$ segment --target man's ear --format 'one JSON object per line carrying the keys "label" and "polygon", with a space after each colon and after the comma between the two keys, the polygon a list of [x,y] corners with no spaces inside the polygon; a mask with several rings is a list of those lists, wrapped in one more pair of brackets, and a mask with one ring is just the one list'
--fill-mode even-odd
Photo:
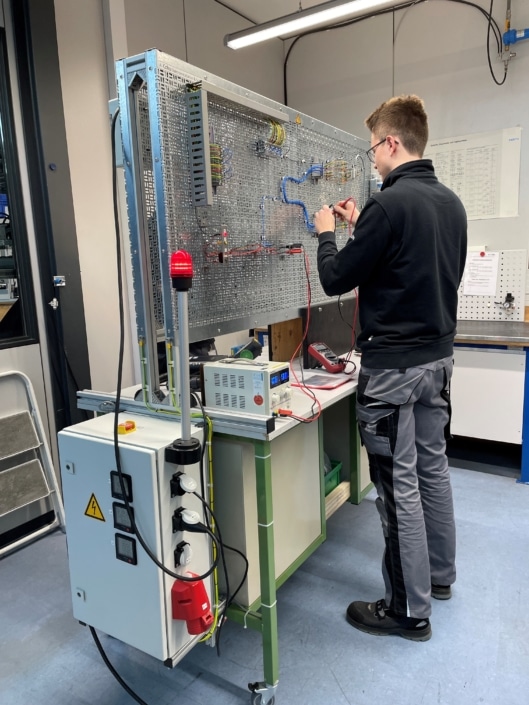
{"label": "man's ear", "polygon": [[390,147],[391,153],[392,155],[396,149],[396,145],[400,144],[400,141],[392,135],[387,135],[386,140]]}

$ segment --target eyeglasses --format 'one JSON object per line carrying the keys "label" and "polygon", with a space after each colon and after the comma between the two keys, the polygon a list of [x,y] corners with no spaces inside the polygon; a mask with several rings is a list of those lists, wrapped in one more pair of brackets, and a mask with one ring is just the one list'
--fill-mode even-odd
{"label": "eyeglasses", "polygon": [[387,137],[386,137],[379,142],[366,151],[366,154],[370,162],[373,163],[375,162],[375,152],[378,147],[379,146],[386,142]]}

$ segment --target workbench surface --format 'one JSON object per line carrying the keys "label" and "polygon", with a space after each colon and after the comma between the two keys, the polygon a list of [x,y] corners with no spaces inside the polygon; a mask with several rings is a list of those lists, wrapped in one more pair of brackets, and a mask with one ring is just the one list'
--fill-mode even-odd
{"label": "workbench surface", "polygon": [[529,346],[529,323],[516,321],[458,321],[455,342],[461,344],[468,342],[485,344],[486,343],[521,347],[522,346]]}

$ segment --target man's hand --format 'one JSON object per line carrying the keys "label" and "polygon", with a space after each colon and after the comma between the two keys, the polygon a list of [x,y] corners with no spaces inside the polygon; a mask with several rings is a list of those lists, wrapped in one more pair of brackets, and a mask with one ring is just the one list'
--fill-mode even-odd
{"label": "man's hand", "polygon": [[334,212],[338,218],[353,226],[355,226],[360,213],[353,198],[349,198],[339,202],[334,205]]}
{"label": "man's hand", "polygon": [[318,235],[323,232],[327,232],[329,231],[334,232],[335,228],[335,219],[333,211],[329,206],[325,205],[314,214],[314,226],[315,230]]}

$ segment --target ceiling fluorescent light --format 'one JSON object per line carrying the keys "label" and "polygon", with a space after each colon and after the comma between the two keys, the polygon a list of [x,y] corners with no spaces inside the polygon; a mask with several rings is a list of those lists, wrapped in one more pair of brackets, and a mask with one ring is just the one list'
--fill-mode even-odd
{"label": "ceiling fluorescent light", "polygon": [[379,10],[405,4],[407,0],[332,0],[309,9],[290,14],[265,23],[260,24],[248,29],[226,35],[224,39],[224,44],[233,49],[238,49],[274,38],[289,35],[296,35],[309,28],[330,23],[346,18],[360,16],[368,13],[373,10]]}

